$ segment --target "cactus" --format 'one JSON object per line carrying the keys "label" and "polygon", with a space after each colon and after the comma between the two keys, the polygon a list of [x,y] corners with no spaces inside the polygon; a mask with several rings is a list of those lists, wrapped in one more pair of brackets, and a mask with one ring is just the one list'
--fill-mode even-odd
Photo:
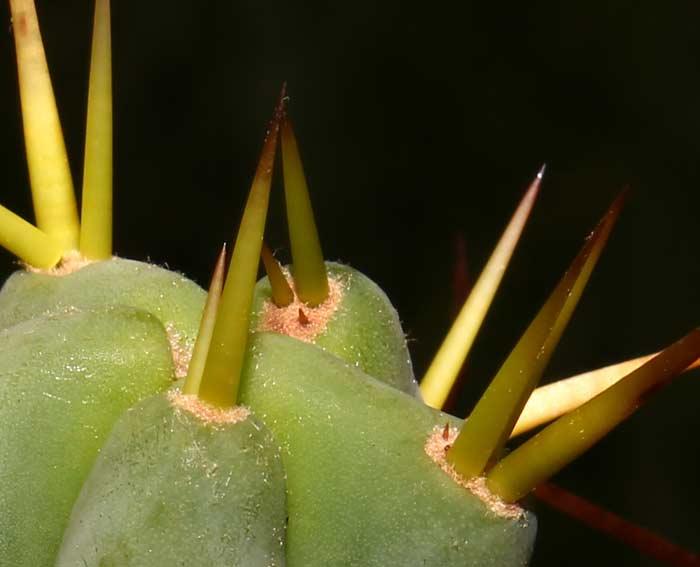
{"label": "cactus", "polygon": [[[26,265],[8,279],[0,293],[0,431],[0,565],[298,565],[459,565],[512,567],[529,564],[538,520],[523,499],[637,409],[648,394],[692,366],[700,355],[700,331],[693,331],[652,357],[553,385],[559,391],[557,402],[541,403],[550,390],[537,386],[623,208],[625,192],[614,201],[465,421],[441,411],[495,294],[535,202],[544,170],[532,182],[419,388],[398,316],[383,290],[356,269],[324,261],[301,159],[283,88],[267,133],[227,270],[222,250],[207,293],[179,274],[145,263],[112,257],[111,69],[109,0],[97,0],[95,9],[81,210],[78,214],[33,0],[10,0],[36,226],[0,207],[0,242]],[[282,268],[263,242],[277,146],[281,155],[292,256],[292,266]],[[552,424],[508,454],[505,446],[511,435],[551,420]],[[256,283],[261,256],[268,276]]]}

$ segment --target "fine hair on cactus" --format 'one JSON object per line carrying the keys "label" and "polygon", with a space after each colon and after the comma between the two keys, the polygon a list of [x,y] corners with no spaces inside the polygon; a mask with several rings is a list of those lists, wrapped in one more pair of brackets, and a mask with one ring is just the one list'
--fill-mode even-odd
{"label": "fine hair on cactus", "polygon": [[[493,75],[457,95],[445,71],[452,56],[405,58],[376,38],[374,69],[392,77],[412,68],[383,110],[371,112],[366,87],[352,78],[353,64],[338,58],[347,92],[318,104],[292,53],[307,50],[288,5],[271,14],[224,5],[147,5],[134,17],[129,8],[103,0],[78,8],[36,0],[9,0],[2,101],[17,93],[15,111],[8,111],[7,187],[0,208],[0,244],[15,264],[0,293],[0,566],[357,566],[414,565],[496,567],[554,564],[697,565],[697,441],[669,427],[670,415],[687,428],[698,422],[693,405],[700,362],[700,333],[684,273],[665,260],[683,247],[675,242],[661,255],[662,211],[645,212],[648,179],[624,171],[597,184],[591,168],[568,190],[570,156],[554,142],[556,127],[524,117],[527,134],[483,135],[456,150],[454,132],[471,137],[486,125],[506,132],[497,109],[504,96]],[[265,75],[252,80],[250,98],[235,73],[249,69],[228,42],[234,21],[241,44],[255,41]],[[306,35],[313,43],[325,34],[335,56],[342,37],[357,48],[358,29],[344,21]],[[606,493],[632,491],[647,515],[616,508]],[[613,441],[631,433],[645,458],[642,470]],[[595,543],[581,551],[552,523],[569,523]],[[628,222],[646,213],[656,229],[624,240]],[[495,99],[483,111],[457,100],[488,101],[471,91],[479,86]],[[676,281],[677,297],[654,287],[659,272]],[[501,145],[503,155],[523,154],[511,164],[500,163],[488,145]],[[681,311],[673,326],[646,313]],[[411,157],[413,142],[433,159],[431,166]],[[378,177],[369,153],[377,151],[384,173]],[[522,78],[525,102],[535,87]],[[378,20],[389,17],[385,6],[375,7]],[[446,50],[454,36],[438,34]],[[682,222],[665,221],[682,235]],[[331,61],[320,53],[309,64]]]}

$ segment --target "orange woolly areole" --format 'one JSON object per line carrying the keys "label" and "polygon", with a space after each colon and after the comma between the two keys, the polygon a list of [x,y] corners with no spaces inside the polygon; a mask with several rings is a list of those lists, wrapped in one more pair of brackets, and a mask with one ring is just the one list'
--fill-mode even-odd
{"label": "orange woolly areole", "polygon": [[505,502],[487,488],[485,477],[477,477],[467,480],[457,472],[452,464],[447,461],[446,456],[447,451],[453,444],[459,432],[457,428],[450,427],[448,432],[445,428],[437,426],[427,439],[424,447],[426,454],[456,483],[470,491],[482,501],[492,513],[498,516],[511,519],[518,519],[524,514],[524,510],[518,505]]}
{"label": "orange woolly areole", "polygon": [[172,323],[168,323],[165,328],[171,351],[173,361],[175,378],[177,379],[186,377],[191,359],[192,355],[193,346],[176,328]]}
{"label": "orange woolly areole", "polygon": [[297,295],[293,280],[285,269],[285,276],[294,294],[294,299],[289,305],[281,307],[274,304],[271,299],[265,301],[259,321],[258,330],[273,332],[286,335],[312,344],[317,336],[325,331],[328,323],[335,313],[342,299],[344,291],[343,283],[339,279],[328,275],[329,294],[326,300],[317,306],[312,307],[301,301]]}
{"label": "orange woolly areole", "polygon": [[168,399],[173,407],[179,410],[186,411],[190,413],[206,424],[213,425],[233,424],[241,422],[248,418],[251,412],[246,406],[235,406],[231,408],[220,408],[207,403],[201,400],[195,395],[182,394],[179,390],[172,390],[167,393]]}

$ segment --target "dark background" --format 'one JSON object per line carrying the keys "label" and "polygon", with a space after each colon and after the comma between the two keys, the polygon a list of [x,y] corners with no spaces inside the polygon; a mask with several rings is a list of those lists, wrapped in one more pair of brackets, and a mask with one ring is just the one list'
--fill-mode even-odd
{"label": "dark background", "polygon": [[[421,374],[446,330],[454,308],[451,280],[456,234],[465,237],[470,276],[477,275],[527,184],[544,161],[549,167],[535,212],[468,364],[468,380],[458,412],[462,416],[500,364],[615,194],[627,183],[634,191],[610,244],[546,375],[560,377],[653,351],[683,335],[698,324],[700,257],[697,215],[700,208],[700,74],[699,5],[689,3],[619,2],[534,2],[514,4],[366,2],[113,2],[113,27],[115,105],[115,251],[120,255],[166,264],[205,285],[220,242],[232,239],[266,126],[282,80],[288,80],[291,104],[327,257],[348,262],[374,278],[395,302],[410,338],[417,374]],[[598,446],[556,477],[558,483],[689,548],[700,549],[699,375],[694,372],[669,387]],[[39,15],[76,182],[80,180],[92,6],[88,1],[39,1]],[[3,2],[0,41],[0,201],[31,219],[9,11]],[[657,565],[639,554],[539,505],[541,528],[533,565]],[[269,222],[269,241],[288,259],[279,182]],[[13,267],[10,255],[0,257],[5,274]]]}

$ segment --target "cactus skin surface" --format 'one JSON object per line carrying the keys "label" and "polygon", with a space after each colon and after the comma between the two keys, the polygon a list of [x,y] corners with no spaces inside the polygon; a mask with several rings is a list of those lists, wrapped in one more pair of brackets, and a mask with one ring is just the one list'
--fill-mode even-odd
{"label": "cactus skin surface", "polygon": [[[173,385],[173,365],[164,322],[179,324],[185,336],[195,336],[203,292],[177,274],[136,262],[113,260],[92,264],[64,277],[30,273],[12,275],[0,296],[0,307],[5,308],[2,353],[7,376],[2,382],[1,427],[19,434],[3,439],[2,505],[13,512],[3,516],[0,564],[33,567],[54,564],[64,528],[68,525],[57,565],[337,565],[378,566],[387,564],[502,567],[527,566],[535,538],[536,520],[528,511],[516,520],[495,516],[479,499],[453,481],[424,453],[424,442],[435,427],[460,421],[424,405],[415,395],[415,383],[398,317],[382,290],[351,268],[330,264],[329,273],[344,280],[346,292],[334,318],[315,345],[274,333],[254,332],[241,387],[241,403],[251,408],[256,418],[219,430],[202,426],[196,419],[174,411],[163,395],[137,403]],[[192,460],[193,446],[209,453],[197,457],[216,464],[216,473]],[[266,281],[258,282],[257,306],[265,299]],[[197,534],[202,547],[184,544]],[[32,456],[31,481],[27,482],[28,454]],[[381,376],[371,377],[363,368],[374,368]],[[287,542],[282,546],[287,516]],[[146,311],[119,303],[151,308]]]}
{"label": "cactus skin surface", "polygon": [[204,423],[188,411],[173,405],[166,395],[162,394],[146,400],[128,411],[118,422],[103,448],[74,508],[57,562],[56,567],[122,565],[183,566],[279,567],[284,565],[284,539],[286,514],[284,474],[276,442],[265,426],[251,415],[237,423]]}
{"label": "cactus skin surface", "polygon": [[193,342],[197,333],[205,296],[204,291],[184,276],[150,264],[121,258],[91,263],[70,274],[57,276],[39,272],[17,271],[8,278],[0,293],[0,328],[5,328],[14,324],[43,314],[57,312],[70,308],[90,309],[115,305],[129,306],[153,314],[165,327],[172,326],[186,342]]}
{"label": "cactus skin surface", "polygon": [[153,315],[130,307],[108,307],[104,309],[82,310],[72,308],[33,318],[0,331],[0,429],[4,432],[0,440],[0,565],[36,567],[53,564],[71,508],[92,465],[115,420],[128,408],[144,397],[171,386],[173,371],[171,350],[163,326]]}
{"label": "cactus skin surface", "polygon": [[189,348],[197,332],[204,294],[196,284],[175,273],[145,263],[118,259],[89,264],[73,273],[57,276],[34,272],[15,272],[0,291],[0,427],[11,434],[0,437],[0,507],[4,512],[0,516],[0,565],[52,565],[71,507],[107,435],[120,414],[141,399],[171,387],[175,375],[171,342],[174,337],[183,349]]}
{"label": "cactus skin surface", "polygon": [[293,566],[352,565],[370,567],[392,565],[478,566],[509,567],[527,565],[534,542],[537,520],[527,511],[518,520],[497,517],[479,499],[450,479],[424,452],[424,443],[435,427],[459,421],[361,372],[354,366],[314,346],[278,334],[258,333],[254,338],[241,392],[242,402],[255,409],[280,442],[287,477],[289,521],[287,539],[287,562]]}
{"label": "cactus skin surface", "polygon": [[[326,262],[326,267],[329,277],[340,283],[343,291],[341,301],[328,323],[326,329],[313,339],[313,344],[356,366],[364,372],[402,391],[419,398],[420,394],[414,374],[405,336],[397,312],[384,292],[371,280],[355,269],[338,263]],[[271,303],[271,292],[268,279],[264,278],[257,284],[254,303],[252,330],[258,330],[264,303]]]}

